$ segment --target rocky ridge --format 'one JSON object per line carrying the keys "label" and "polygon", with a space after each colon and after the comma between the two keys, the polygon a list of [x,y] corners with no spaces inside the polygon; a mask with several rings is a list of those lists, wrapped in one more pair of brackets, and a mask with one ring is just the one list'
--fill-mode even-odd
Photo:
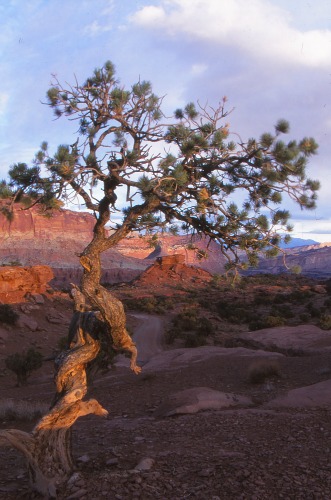
{"label": "rocky ridge", "polygon": [[[55,278],[53,283],[59,286],[66,286],[70,282],[79,282],[81,271],[77,256],[92,238],[95,219],[90,213],[61,209],[45,216],[35,207],[25,210],[19,206],[11,223],[0,212],[0,265],[19,264],[23,266],[40,265],[49,265],[53,270]],[[180,254],[184,256],[186,265],[191,265],[214,274],[221,274],[224,270],[225,259],[218,244],[199,237],[192,238],[186,235],[174,236],[167,234],[162,235],[151,245],[150,238],[131,234],[117,245],[115,249],[108,250],[102,257],[103,273],[103,281],[109,283],[130,281],[138,276],[154,262],[156,258],[173,254]],[[331,242],[286,249],[288,267],[300,266],[303,274],[315,277],[331,277]],[[279,273],[286,271],[282,257],[272,259],[262,259],[258,269],[249,272]],[[208,254],[208,258],[199,258],[206,250]],[[193,250],[195,245],[201,252]]]}
{"label": "rocky ridge", "polygon": [[[0,265],[11,265],[32,266],[41,264],[50,266],[54,273],[53,285],[66,286],[70,282],[79,282],[81,275],[81,268],[77,256],[85,247],[92,238],[95,219],[91,214],[61,209],[44,216],[36,207],[26,210],[20,207],[15,212],[13,220],[9,222],[0,212]],[[102,257],[103,281],[109,283],[114,283],[124,281],[130,281],[138,276],[154,262],[157,257],[176,253],[184,256],[186,264],[193,265],[213,273],[222,273],[224,266],[224,258],[217,244],[208,242],[207,238],[195,238],[194,245],[204,251],[209,247],[209,254],[208,259],[199,259],[195,250],[187,247],[192,241],[190,236],[178,236],[164,235],[159,238],[155,247],[151,246],[149,237],[139,237],[135,235],[130,235],[126,239],[121,241],[115,248],[105,252]]]}

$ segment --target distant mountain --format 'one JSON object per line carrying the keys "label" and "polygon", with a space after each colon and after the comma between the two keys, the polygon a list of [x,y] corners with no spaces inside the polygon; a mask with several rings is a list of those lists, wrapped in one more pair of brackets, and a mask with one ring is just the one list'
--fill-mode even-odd
{"label": "distant mountain", "polygon": [[296,247],[307,246],[318,244],[320,243],[316,241],[311,239],[292,238],[290,242],[287,244],[282,244],[281,247],[285,249],[294,248]]}

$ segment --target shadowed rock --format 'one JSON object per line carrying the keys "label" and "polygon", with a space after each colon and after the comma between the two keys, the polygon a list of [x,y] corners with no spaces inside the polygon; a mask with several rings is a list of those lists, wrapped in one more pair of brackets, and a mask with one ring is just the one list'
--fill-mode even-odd
{"label": "shadowed rock", "polygon": [[331,406],[331,380],[327,380],[322,382],[315,384],[295,389],[289,391],[286,396],[279,397],[271,401],[264,406],[269,407],[308,407],[327,406]]}
{"label": "shadowed rock", "polygon": [[301,325],[293,327],[288,326],[264,329],[252,332],[244,333],[236,337],[239,342],[242,341],[248,345],[255,345],[255,347],[267,349],[274,349],[300,351],[303,353],[309,353],[331,349],[331,332],[323,330],[313,325]]}
{"label": "shadowed rock", "polygon": [[242,358],[240,357],[265,358],[278,359],[284,355],[274,352],[268,352],[261,350],[257,351],[252,349],[247,349],[242,347],[234,348],[229,348],[209,346],[203,346],[196,348],[181,348],[163,352],[154,356],[149,362],[144,365],[144,372],[149,371],[154,371],[175,370],[181,367],[189,366],[193,363],[197,363],[220,357],[229,357]]}
{"label": "shadowed rock", "polygon": [[180,414],[193,414],[199,412],[200,410],[219,409],[235,406],[248,406],[252,404],[251,399],[245,396],[236,395],[231,393],[225,393],[206,387],[196,387],[175,393],[171,396],[155,410],[154,415],[157,417],[168,417]]}

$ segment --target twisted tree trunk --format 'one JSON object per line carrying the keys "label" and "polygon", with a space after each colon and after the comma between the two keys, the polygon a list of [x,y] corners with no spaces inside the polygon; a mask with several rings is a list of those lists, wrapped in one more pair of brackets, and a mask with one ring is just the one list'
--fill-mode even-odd
{"label": "twisted tree trunk", "polygon": [[[108,412],[94,399],[83,401],[87,391],[86,366],[95,359],[100,349],[100,333],[107,333],[112,339],[115,347],[127,350],[131,353],[131,369],[137,374],[141,370],[136,364],[137,350],[126,329],[126,319],[122,303],[100,285],[100,245],[90,245],[80,259],[84,272],[81,289],[73,285],[74,312],[69,331],[69,349],[61,353],[56,360],[56,372],[55,376],[56,394],[50,410],[38,423],[30,434],[14,429],[0,431],[0,445],[12,446],[24,454],[27,461],[31,487],[47,498],[55,498],[57,487],[67,480],[73,469],[73,461],[71,451],[71,427],[79,417],[89,414],[107,416]],[[96,311],[88,311],[90,306],[86,306],[86,298]]]}

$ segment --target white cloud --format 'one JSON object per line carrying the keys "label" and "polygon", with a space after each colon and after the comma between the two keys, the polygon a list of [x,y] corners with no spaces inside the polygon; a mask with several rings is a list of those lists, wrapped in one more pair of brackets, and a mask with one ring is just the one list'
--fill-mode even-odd
{"label": "white cloud", "polygon": [[93,37],[97,36],[102,33],[109,31],[111,31],[112,27],[108,25],[103,25],[105,26],[100,25],[98,21],[94,20],[90,25],[85,26],[84,30],[83,30],[86,35]]}
{"label": "white cloud", "polygon": [[301,65],[311,67],[329,67],[331,58],[331,30],[311,30],[301,31],[291,26],[290,13],[267,0],[202,0],[162,0],[160,6],[146,6],[137,11],[131,18],[135,24],[147,28],[157,30],[175,38],[182,37],[214,44],[232,46],[247,53],[257,60],[269,60],[275,62]]}

